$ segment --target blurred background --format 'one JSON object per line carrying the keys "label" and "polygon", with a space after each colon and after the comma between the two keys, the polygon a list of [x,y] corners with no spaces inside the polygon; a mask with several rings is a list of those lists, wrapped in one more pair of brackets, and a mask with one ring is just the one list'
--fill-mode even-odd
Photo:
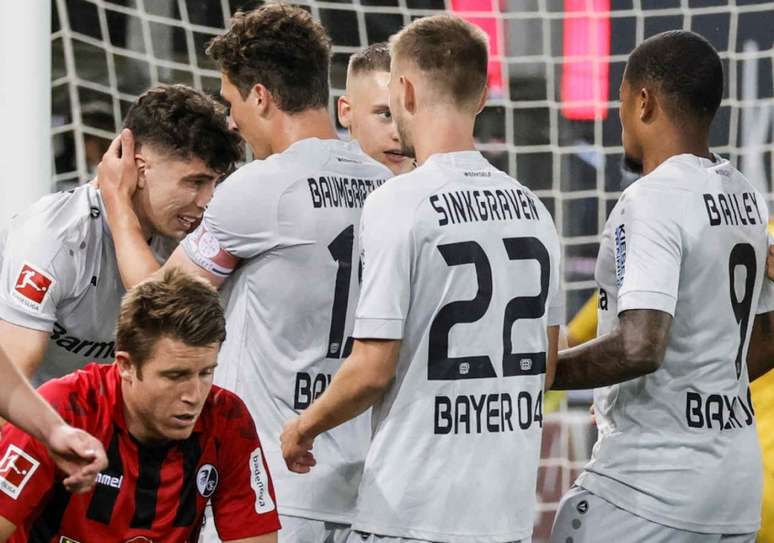
{"label": "blurred background", "polygon": [[[712,150],[730,159],[771,201],[774,142],[774,3],[754,0],[306,0],[302,3],[328,28],[335,44],[331,75],[332,88],[331,107],[343,92],[349,55],[369,43],[383,41],[410,20],[444,10],[456,12],[482,27],[490,35],[490,102],[479,117],[476,132],[480,148],[493,163],[536,191],[552,212],[562,239],[568,318],[572,317],[594,291],[593,273],[599,236],[607,215],[623,189],[635,179],[622,172],[618,102],[618,89],[628,53],[642,40],[661,31],[682,28],[702,33],[718,50],[724,63],[726,82],[723,104],[712,129]],[[88,181],[132,101],[148,87],[160,82],[189,84],[217,95],[220,76],[204,53],[207,40],[223,30],[234,10],[255,8],[262,2],[241,0],[51,0],[51,190],[60,190]],[[586,411],[567,409],[567,398],[555,396],[551,402],[559,412],[547,417],[539,491],[542,503],[536,522],[535,542],[546,538],[557,500],[587,458],[594,437]],[[588,393],[569,397],[570,405],[588,405]]]}

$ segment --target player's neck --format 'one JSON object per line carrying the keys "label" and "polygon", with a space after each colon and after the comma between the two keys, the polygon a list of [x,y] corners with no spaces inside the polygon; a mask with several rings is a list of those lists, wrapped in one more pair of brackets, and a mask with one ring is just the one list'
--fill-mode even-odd
{"label": "player's neck", "polygon": [[671,157],[683,154],[690,154],[695,156],[712,160],[713,156],[709,149],[707,133],[699,133],[692,131],[674,129],[661,131],[646,147],[643,158],[643,175],[647,175]]}
{"label": "player's neck", "polygon": [[145,211],[145,208],[141,199],[142,191],[137,190],[132,198],[132,206],[141,228],[144,239],[149,240],[153,237],[155,230]]}
{"label": "player's neck", "polygon": [[429,110],[423,115],[419,113],[414,121],[416,127],[424,127],[414,131],[413,140],[417,164],[421,165],[433,154],[476,150],[473,133],[475,118],[468,115]]}
{"label": "player's neck", "polygon": [[293,114],[283,114],[277,121],[272,141],[272,151],[279,154],[296,142],[307,138],[334,139],[338,138],[336,131],[327,109],[323,108],[307,110]]}

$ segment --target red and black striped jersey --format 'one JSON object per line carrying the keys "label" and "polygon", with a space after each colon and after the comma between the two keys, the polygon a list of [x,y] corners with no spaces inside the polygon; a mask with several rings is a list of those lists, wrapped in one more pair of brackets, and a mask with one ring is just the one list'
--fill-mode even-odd
{"label": "red and black striped jersey", "polygon": [[39,390],[69,424],[87,431],[102,441],[108,455],[109,467],[99,475],[95,488],[86,494],[70,495],[61,484],[63,478],[41,443],[10,424],[3,428],[0,443],[0,514],[18,527],[10,543],[69,543],[146,541],[169,543],[196,542],[207,502],[211,502],[216,525],[221,539],[226,541],[258,536],[278,530],[280,526],[275,504],[274,490],[253,420],[242,401],[232,392],[213,386],[192,434],[188,439],[155,446],[140,443],[127,432],[118,367],[90,364],[83,369],[45,384]]}

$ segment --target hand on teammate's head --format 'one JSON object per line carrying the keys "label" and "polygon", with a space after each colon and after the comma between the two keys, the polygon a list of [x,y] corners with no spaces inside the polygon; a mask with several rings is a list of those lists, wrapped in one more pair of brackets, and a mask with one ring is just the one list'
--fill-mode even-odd
{"label": "hand on teammate's head", "polygon": [[139,173],[135,160],[135,146],[134,137],[131,131],[124,128],[119,135],[114,139],[98,166],[96,182],[104,197],[118,197],[131,198],[138,186]]}
{"label": "hand on teammate's head", "polygon": [[108,464],[103,446],[97,439],[82,430],[74,428],[66,424],[61,424],[55,428],[48,438],[47,444],[52,458],[56,464],[66,475],[63,484],[68,491],[75,493],[88,491],[94,486],[98,473],[105,469]]}
{"label": "hand on teammate's head", "polygon": [[298,473],[308,473],[315,464],[316,466],[316,461],[312,453],[313,440],[304,440],[299,429],[300,417],[296,417],[285,425],[280,440],[283,457],[289,470]]}

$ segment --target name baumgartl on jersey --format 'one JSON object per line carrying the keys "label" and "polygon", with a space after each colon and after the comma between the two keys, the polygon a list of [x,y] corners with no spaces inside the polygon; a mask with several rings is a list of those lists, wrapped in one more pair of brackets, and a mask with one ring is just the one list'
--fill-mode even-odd
{"label": "name baumgartl on jersey", "polygon": [[725,225],[732,226],[742,226],[764,224],[765,222],[762,217],[755,193],[751,192],[742,192],[740,193],[720,193],[715,195],[707,193],[703,194],[704,204],[711,226]]}
{"label": "name baumgartl on jersey", "polygon": [[462,190],[430,195],[429,200],[430,204],[439,216],[438,225],[442,226],[453,224],[485,221],[540,220],[539,213],[532,197],[520,189],[484,189],[480,190]]}
{"label": "name baumgartl on jersey", "polygon": [[314,208],[358,208],[362,207],[367,196],[387,180],[383,178],[377,179],[365,179],[341,177],[331,175],[307,179],[312,202]]}
{"label": "name baumgartl on jersey", "polygon": [[692,391],[687,391],[685,412],[687,425],[691,428],[697,428],[721,430],[727,430],[744,428],[752,425],[754,421],[754,410],[749,386],[748,385],[746,398],[737,395],[719,394],[702,394]]}

